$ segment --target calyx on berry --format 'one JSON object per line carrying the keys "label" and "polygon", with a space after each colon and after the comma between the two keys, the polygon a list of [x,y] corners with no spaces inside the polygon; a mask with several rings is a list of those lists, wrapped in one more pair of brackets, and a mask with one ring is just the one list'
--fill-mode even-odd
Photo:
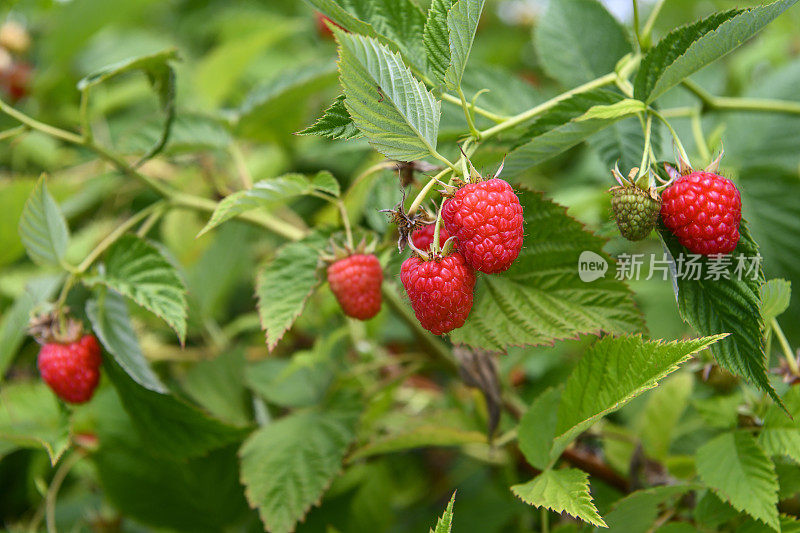
{"label": "calyx on berry", "polygon": [[636,183],[636,179],[639,169],[634,167],[627,178],[622,175],[617,167],[611,171],[619,185],[608,189],[612,196],[611,205],[615,221],[622,236],[631,241],[640,241],[649,235],[656,225],[661,208],[661,198],[654,187],[645,190]]}

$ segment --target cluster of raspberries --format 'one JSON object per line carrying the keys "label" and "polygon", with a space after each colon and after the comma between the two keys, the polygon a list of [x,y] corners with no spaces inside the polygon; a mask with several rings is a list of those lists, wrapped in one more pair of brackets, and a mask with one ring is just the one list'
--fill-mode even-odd
{"label": "cluster of raspberries", "polygon": [[[444,225],[440,229],[440,246],[452,237],[455,241],[454,251],[445,255],[430,248],[434,235],[434,224],[429,224],[413,232],[411,240],[417,250],[432,250],[424,256],[415,253],[402,264],[400,276],[416,316],[424,328],[437,335],[444,334],[462,326],[471,310],[477,271],[489,274],[503,272],[509,268],[519,255],[523,241],[523,225],[522,208],[519,199],[507,181],[497,178],[462,185],[442,206],[442,218]],[[346,315],[363,321],[376,316],[381,306],[381,285],[383,274],[378,258],[371,254],[352,254],[331,264],[327,271],[330,287]]]}
{"label": "cluster of raspberries", "polygon": [[[454,238],[457,250],[445,256],[429,253],[427,259],[415,254],[406,260],[401,267],[401,280],[406,290],[417,318],[423,327],[438,336],[463,326],[472,308],[476,271],[491,274],[507,271],[518,257],[523,243],[523,210],[519,199],[507,182],[496,177],[488,180],[464,185],[442,205],[442,219],[444,226],[440,231],[440,246],[449,238]],[[433,224],[416,231],[412,236],[415,246],[426,250],[433,240]]]}

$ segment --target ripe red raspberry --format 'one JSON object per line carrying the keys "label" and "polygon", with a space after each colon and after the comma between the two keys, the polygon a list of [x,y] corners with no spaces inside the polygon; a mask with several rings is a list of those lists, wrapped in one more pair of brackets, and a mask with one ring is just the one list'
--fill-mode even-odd
{"label": "ripe red raspberry", "polygon": [[734,250],[739,240],[739,227],[741,219],[741,200],[739,191],[729,179],[710,172],[697,171],[678,178],[662,194],[661,214],[664,224],[690,252],[705,255],[726,254]]}
{"label": "ripe red raspberry", "polygon": [[52,342],[44,345],[41,349],[38,356],[38,367],[43,380],[64,401],[77,404],[84,403],[91,399],[99,381],[101,360],[101,349],[94,335],[85,335],[79,340],[66,344]]}
{"label": "ripe red raspberry", "polygon": [[474,286],[476,281],[475,273],[458,251],[446,257],[426,260],[415,255],[404,261],[401,270],[401,281],[408,295],[417,318],[425,329],[437,335],[442,335],[462,326],[466,320],[472,307]]}
{"label": "ripe red raspberry", "polygon": [[[435,229],[435,224],[426,224],[412,233],[412,241],[415,247],[423,251],[427,251],[432,243]],[[450,236],[446,228],[443,225],[440,229],[439,242],[441,248],[444,244]]]}
{"label": "ripe red raspberry", "polygon": [[383,276],[382,268],[376,256],[369,254],[354,254],[334,262],[328,267],[327,274],[331,289],[346,315],[361,320],[367,320],[373,317],[380,311],[382,298],[381,287]]}
{"label": "ripe red raspberry", "polygon": [[518,197],[508,183],[501,179],[493,178],[486,181],[468,184],[459,189],[454,196],[444,203],[442,215],[445,226],[450,234],[457,238],[459,249],[467,263],[477,270],[486,273],[495,273],[507,270],[518,257],[523,241],[523,210]]}

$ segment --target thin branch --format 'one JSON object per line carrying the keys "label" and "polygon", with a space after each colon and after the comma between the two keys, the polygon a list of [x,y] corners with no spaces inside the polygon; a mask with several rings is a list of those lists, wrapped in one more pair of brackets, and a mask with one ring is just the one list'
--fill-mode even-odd
{"label": "thin branch", "polygon": [[517,126],[541,114],[557,105],[559,103],[577,94],[587,92],[597,88],[605,86],[615,82],[618,76],[616,72],[612,72],[563,93],[524,112],[509,118],[501,123],[485,130],[481,132],[481,138],[486,139],[490,138],[502,132]]}

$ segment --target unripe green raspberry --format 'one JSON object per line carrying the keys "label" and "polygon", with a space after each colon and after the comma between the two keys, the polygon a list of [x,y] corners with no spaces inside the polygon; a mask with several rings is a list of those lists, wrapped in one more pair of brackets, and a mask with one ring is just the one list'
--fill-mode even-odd
{"label": "unripe green raspberry", "polygon": [[634,185],[613,187],[610,191],[612,195],[611,206],[617,225],[622,236],[631,241],[641,240],[648,236],[656,225],[661,207],[661,200],[655,189],[645,190]]}

